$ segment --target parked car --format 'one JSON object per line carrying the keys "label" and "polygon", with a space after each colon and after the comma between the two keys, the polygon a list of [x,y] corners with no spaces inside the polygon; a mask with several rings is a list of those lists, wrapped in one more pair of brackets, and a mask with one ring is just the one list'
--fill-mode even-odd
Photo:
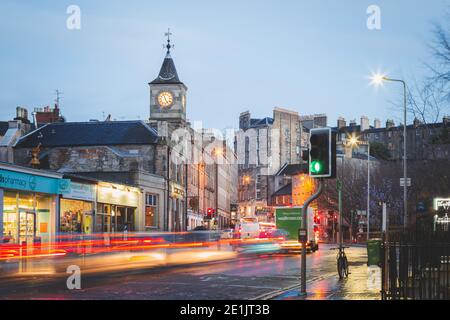
{"label": "parked car", "polygon": [[222,230],[221,235],[221,239],[233,239],[234,234],[234,230],[232,229],[224,229],[226,230]]}
{"label": "parked car", "polygon": [[194,228],[193,231],[208,231],[208,229],[204,226],[198,226]]}

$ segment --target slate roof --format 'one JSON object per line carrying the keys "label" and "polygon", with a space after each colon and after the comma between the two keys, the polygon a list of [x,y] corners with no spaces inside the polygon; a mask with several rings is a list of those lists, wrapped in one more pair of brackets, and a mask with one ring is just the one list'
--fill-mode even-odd
{"label": "slate roof", "polygon": [[142,121],[114,121],[110,122],[79,122],[57,123],[48,124],[26,135],[19,140],[15,147],[20,148],[30,148],[35,147],[40,143],[45,147],[82,146],[115,145],[139,145],[156,143],[158,140],[158,135],[155,130]]}
{"label": "slate roof", "polygon": [[149,83],[151,84],[183,84],[179,79],[175,66],[174,62],[170,55],[170,53],[168,53],[165,58],[164,60],[158,76],[155,80]]}
{"label": "slate roof", "polygon": [[9,127],[9,123],[6,121],[0,121],[0,136],[4,136]]}
{"label": "slate roof", "polygon": [[292,195],[292,183],[289,183],[278,190],[272,195],[273,197],[278,196],[288,195]]}
{"label": "slate roof", "polygon": [[274,122],[273,118],[267,117],[266,118],[260,119],[251,119],[250,122],[250,126],[252,127],[256,127],[261,126],[274,124],[272,123]]}

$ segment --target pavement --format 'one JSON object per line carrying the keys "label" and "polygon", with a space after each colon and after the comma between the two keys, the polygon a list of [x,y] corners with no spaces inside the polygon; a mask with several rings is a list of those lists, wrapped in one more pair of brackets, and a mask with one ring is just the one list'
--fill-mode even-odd
{"label": "pavement", "polygon": [[308,294],[305,298],[298,295],[300,267],[300,254],[249,254],[226,260],[212,262],[128,270],[101,273],[94,276],[81,274],[81,290],[68,290],[66,284],[67,275],[60,273],[58,277],[46,276],[33,276],[25,278],[14,278],[0,282],[0,299],[51,299],[84,300],[110,299],[115,300],[266,300],[333,299],[380,300],[380,272],[377,267],[367,268],[366,248],[358,246],[346,249],[351,273],[348,279],[339,280],[336,269],[336,251],[330,250],[331,245],[323,244],[318,252],[307,255],[307,288]]}
{"label": "pavement", "polygon": [[376,266],[372,267],[368,267],[365,262],[355,261],[349,263],[350,272],[349,277],[341,280],[337,275],[330,276],[319,279],[309,284],[306,295],[300,295],[299,288],[294,288],[283,292],[272,298],[275,300],[380,300],[381,296],[380,292],[381,288],[381,268]]}

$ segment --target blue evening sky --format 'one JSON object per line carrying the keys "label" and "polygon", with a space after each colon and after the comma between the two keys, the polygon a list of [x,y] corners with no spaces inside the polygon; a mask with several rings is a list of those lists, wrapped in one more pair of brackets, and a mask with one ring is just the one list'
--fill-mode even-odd
{"label": "blue evening sky", "polygon": [[[103,112],[118,120],[131,119],[147,119],[149,115],[149,95],[148,82],[157,77],[165,53],[161,45],[165,42],[164,32],[171,27],[175,49],[172,54],[181,80],[188,86],[188,119],[203,120],[205,127],[237,127],[239,112],[250,110],[254,117],[271,116],[274,106],[297,110],[301,114],[328,113],[330,125],[334,125],[338,116],[359,121],[361,115],[369,116],[371,123],[376,116],[384,122],[388,118],[401,119],[401,113],[394,111],[391,102],[400,99],[401,86],[390,84],[378,89],[371,87],[367,77],[375,70],[387,71],[391,77],[422,78],[425,70],[423,64],[430,57],[427,44],[431,39],[432,22],[444,20],[444,13],[450,4],[448,0],[413,1],[409,0],[307,0],[221,0],[160,1],[64,0],[0,0],[0,120],[13,119],[16,106],[27,106],[30,112],[33,108],[53,104],[55,88],[63,91],[62,112],[69,122],[103,118]],[[79,5],[82,13],[80,31],[71,31],[66,28],[66,8],[72,4]],[[382,31],[368,31],[366,9],[371,3],[381,7]]]}

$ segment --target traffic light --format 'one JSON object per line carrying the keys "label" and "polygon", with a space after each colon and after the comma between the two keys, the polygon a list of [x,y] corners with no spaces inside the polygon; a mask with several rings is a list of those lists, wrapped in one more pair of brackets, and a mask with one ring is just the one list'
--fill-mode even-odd
{"label": "traffic light", "polygon": [[207,219],[211,220],[212,219],[215,212],[216,211],[212,208],[208,208],[207,211]]}
{"label": "traffic light", "polygon": [[320,217],[317,213],[314,217],[314,224],[320,224]]}
{"label": "traffic light", "polygon": [[316,129],[311,129],[310,132],[309,164],[309,175],[313,178],[327,178],[332,179],[336,177],[336,133],[330,128],[318,128]]}

